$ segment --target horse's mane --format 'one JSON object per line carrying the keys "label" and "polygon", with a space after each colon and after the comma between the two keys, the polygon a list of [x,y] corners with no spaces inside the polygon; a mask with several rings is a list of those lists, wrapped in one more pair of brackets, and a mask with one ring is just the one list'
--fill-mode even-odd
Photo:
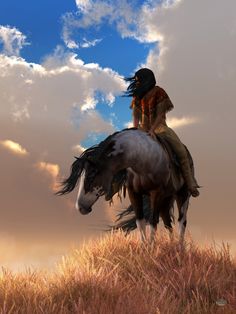
{"label": "horse's mane", "polygon": [[77,159],[73,163],[71,167],[70,174],[68,178],[61,182],[62,189],[55,193],[58,195],[61,195],[69,193],[74,189],[77,184],[78,180],[81,175],[85,165],[85,162],[88,161],[95,165],[100,170],[106,163],[109,157],[108,155],[113,151],[114,145],[114,136],[117,134],[127,130],[131,130],[135,128],[131,128],[129,129],[125,129],[121,131],[116,132],[110,135],[104,140],[97,145],[95,145],[85,150],[79,157],[74,157]]}

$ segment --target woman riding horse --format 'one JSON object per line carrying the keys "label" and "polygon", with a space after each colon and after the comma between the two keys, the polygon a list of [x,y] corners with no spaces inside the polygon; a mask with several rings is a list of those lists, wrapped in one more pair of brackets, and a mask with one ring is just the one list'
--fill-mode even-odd
{"label": "woman riding horse", "polygon": [[[173,210],[174,201],[176,201],[179,212],[180,241],[183,242],[187,221],[187,212],[190,195],[195,197],[199,195],[198,186],[193,176],[193,163],[190,168],[189,157],[192,163],[191,156],[187,154],[186,149],[177,136],[166,124],[166,113],[174,107],[163,89],[155,85],[156,81],[153,72],[148,69],[141,69],[135,73],[134,77],[126,79],[131,82],[125,94],[133,97],[132,105],[135,128],[130,128],[112,134],[99,144],[84,151],[72,164],[70,176],[62,182],[63,187],[57,194],[62,195],[71,192],[79,181],[79,189],[75,207],[83,214],[90,213],[95,202],[104,194],[108,201],[119,190],[119,186],[127,188],[131,204],[131,208],[134,213],[135,217],[117,225],[115,229],[120,228],[130,230],[138,227],[142,240],[146,240],[146,219],[150,224],[150,240],[153,241],[160,215],[166,228],[172,233]],[[173,162],[165,149],[157,139],[155,134],[159,134],[168,140],[179,159],[183,175],[179,175],[172,166]],[[148,217],[145,214],[145,205],[144,196],[150,201]],[[124,217],[130,210],[124,210],[120,217]],[[117,184],[115,189],[113,183]],[[174,174],[177,175],[174,181]]]}
{"label": "woman riding horse", "polygon": [[166,125],[166,113],[174,107],[167,93],[160,87],[156,85],[156,80],[154,74],[150,69],[142,68],[136,72],[134,76],[130,78],[126,78],[126,81],[130,82],[125,95],[133,97],[131,105],[133,112],[133,123],[134,127],[147,131],[153,139],[156,139],[156,134],[158,134],[168,142],[175,153],[179,161],[183,177],[190,193],[194,197],[199,196],[198,185],[192,173],[188,156],[186,149],[174,131]]}

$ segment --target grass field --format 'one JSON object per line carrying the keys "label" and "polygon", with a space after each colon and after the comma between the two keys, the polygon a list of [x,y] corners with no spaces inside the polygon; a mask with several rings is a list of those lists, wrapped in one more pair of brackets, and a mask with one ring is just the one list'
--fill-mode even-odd
{"label": "grass field", "polygon": [[88,244],[66,256],[55,268],[53,272],[27,270],[23,273],[14,274],[3,268],[0,280],[0,313],[55,313],[108,314],[112,313],[123,314],[154,314],[163,313],[178,314],[191,313],[195,314],[236,313],[236,265],[226,245],[216,249],[213,245],[208,247],[200,248],[189,239],[186,240],[185,250],[181,250],[177,243],[177,239],[170,243],[167,233],[158,234],[157,243],[151,247],[141,243],[135,235],[126,237],[121,233],[107,234],[103,237]]}

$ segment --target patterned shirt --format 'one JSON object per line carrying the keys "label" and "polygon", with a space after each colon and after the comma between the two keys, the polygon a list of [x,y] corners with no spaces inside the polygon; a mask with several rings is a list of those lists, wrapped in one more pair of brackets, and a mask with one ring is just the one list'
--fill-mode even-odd
{"label": "patterned shirt", "polygon": [[158,115],[162,114],[162,124],[166,126],[166,113],[174,108],[173,104],[170,99],[165,90],[158,86],[155,86],[140,100],[135,97],[134,96],[131,105],[131,107],[133,110],[134,126],[142,129],[146,131],[150,130],[151,127],[156,119]]}

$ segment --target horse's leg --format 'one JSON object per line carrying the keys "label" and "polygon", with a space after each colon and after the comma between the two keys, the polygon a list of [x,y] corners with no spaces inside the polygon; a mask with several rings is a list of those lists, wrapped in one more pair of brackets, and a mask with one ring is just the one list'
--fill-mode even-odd
{"label": "horse's leg", "polygon": [[141,240],[144,242],[146,239],[146,222],[144,218],[143,208],[142,195],[143,194],[136,193],[132,188],[128,187],[128,192],[131,204],[134,210],[136,218],[136,224],[138,229],[140,233]]}
{"label": "horse's leg", "polygon": [[178,217],[179,227],[179,237],[180,243],[182,246],[184,242],[184,238],[187,222],[187,212],[189,204],[189,201],[190,195],[188,190],[187,187],[183,186],[181,190],[178,193],[176,199],[178,209],[179,213],[179,219]]}
{"label": "horse's leg", "polygon": [[172,225],[173,217],[173,206],[174,200],[173,196],[172,196],[165,198],[162,204],[161,209],[160,215],[163,221],[165,228],[168,229],[169,233],[170,240],[172,241],[173,239],[173,229]]}
{"label": "horse's leg", "polygon": [[159,190],[155,190],[150,192],[150,201],[151,213],[149,218],[150,228],[150,243],[152,243],[155,237],[155,234],[157,229],[157,225],[159,222],[160,207],[161,201],[161,194],[162,194]]}

